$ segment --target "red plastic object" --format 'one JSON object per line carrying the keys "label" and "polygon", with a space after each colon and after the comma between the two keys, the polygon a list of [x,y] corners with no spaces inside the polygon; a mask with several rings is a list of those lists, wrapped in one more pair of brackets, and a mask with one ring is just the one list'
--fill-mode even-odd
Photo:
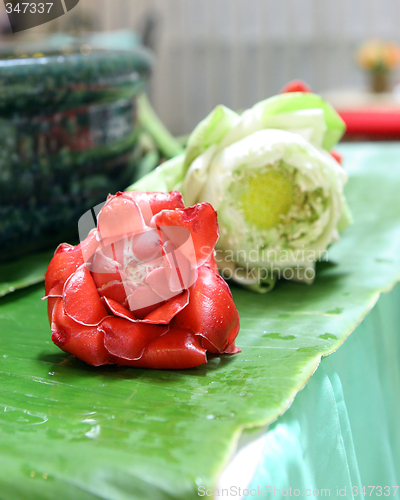
{"label": "red plastic object", "polygon": [[337,110],[340,115],[346,124],[347,128],[345,138],[353,138],[359,136],[363,136],[366,138],[378,140],[389,139],[400,139],[400,109],[396,108],[369,108],[371,109]]}

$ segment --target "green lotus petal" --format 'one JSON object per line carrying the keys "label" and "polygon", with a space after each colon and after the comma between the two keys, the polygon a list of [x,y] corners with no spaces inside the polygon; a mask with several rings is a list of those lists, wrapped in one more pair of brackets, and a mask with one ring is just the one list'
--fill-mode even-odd
{"label": "green lotus petal", "polygon": [[164,163],[159,167],[127,188],[125,189],[128,191],[138,190],[139,191],[157,191],[168,192],[176,189],[180,190],[184,176],[183,166],[184,156],[180,155]]}
{"label": "green lotus petal", "polygon": [[251,108],[245,111],[224,137],[219,146],[220,150],[260,130],[270,128],[299,133],[313,144],[324,148],[329,151],[341,138],[345,130],[345,124],[332,106],[316,94],[295,92],[277,95],[258,103]]}
{"label": "green lotus petal", "polygon": [[42,287],[33,287],[10,295],[0,300],[0,496],[5,499],[49,500],[73,498],[79,500],[184,500],[197,499],[197,486],[214,487],[217,476],[232,456],[242,429],[267,425],[286,410],[317,367],[321,356],[333,352],[373,307],[381,292],[390,290],[400,279],[400,172],[398,168],[400,144],[342,146],[346,166],[350,167],[350,181],[346,188],[346,195],[355,220],[354,225],[330,251],[330,261],[319,265],[316,282],[311,286],[281,281],[269,295],[259,295],[234,287],[233,295],[241,316],[242,327],[237,343],[243,349],[240,355],[211,359],[208,365],[192,370],[175,371],[157,371],[110,367],[90,368],[57,349],[51,342]]}
{"label": "green lotus petal", "polygon": [[189,137],[186,149],[186,153],[184,167],[186,171],[193,161],[197,157],[210,146],[214,144],[219,144],[225,136],[234,125],[239,120],[239,116],[233,111],[223,105],[219,105],[203,120],[202,120]]}
{"label": "green lotus petal", "polygon": [[326,150],[330,151],[341,138],[345,131],[345,125],[343,121],[331,105],[316,94],[308,93],[293,92],[277,95],[257,104],[255,108],[262,112],[262,120],[266,120],[273,115],[285,114],[297,112],[304,110],[320,110],[323,112],[327,129],[324,135],[323,142],[323,146]]}
{"label": "green lotus petal", "polygon": [[191,206],[197,203],[202,192],[205,188],[209,180],[209,176],[212,159],[217,149],[217,145],[211,145],[194,160],[187,171],[181,187],[179,188],[182,193],[187,206]]}

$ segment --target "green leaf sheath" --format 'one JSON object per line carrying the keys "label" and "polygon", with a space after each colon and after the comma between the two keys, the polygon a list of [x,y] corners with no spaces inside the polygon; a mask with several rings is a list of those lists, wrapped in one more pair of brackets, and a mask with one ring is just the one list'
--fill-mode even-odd
{"label": "green leaf sheath", "polygon": [[50,261],[54,254],[54,250],[44,252],[31,254],[16,260],[0,263],[0,297],[17,290],[43,281],[45,272]]}
{"label": "green leaf sheath", "polygon": [[[329,262],[320,264],[314,286],[280,282],[272,294],[259,295],[234,287],[233,295],[241,317],[241,329],[237,344],[243,350],[239,355],[211,359],[207,365],[187,371],[157,371],[109,367],[91,368],[65,354],[52,344],[41,285],[17,292],[0,300],[0,498],[6,500],[48,500],[73,498],[80,500],[133,500],[196,499],[198,485],[212,486],[234,452],[236,443],[244,428],[266,426],[284,412],[318,366],[321,356],[335,351],[372,308],[382,292],[390,290],[400,278],[400,172],[398,168],[400,144],[363,144],[340,147],[351,178],[346,193],[355,222],[329,253]],[[157,172],[149,175],[157,186]]]}

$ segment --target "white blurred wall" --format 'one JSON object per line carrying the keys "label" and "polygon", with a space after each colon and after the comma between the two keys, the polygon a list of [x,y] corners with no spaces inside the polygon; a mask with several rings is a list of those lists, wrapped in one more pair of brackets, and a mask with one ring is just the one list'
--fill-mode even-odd
{"label": "white blurred wall", "polygon": [[287,81],[297,78],[305,79],[316,92],[332,88],[363,86],[363,74],[355,65],[353,57],[355,48],[366,39],[376,36],[400,42],[400,0],[84,0],[85,8],[93,10],[102,29],[137,28],[146,12],[154,12],[159,18],[160,37],[157,49],[157,59],[152,88],[152,99],[157,111],[170,129],[177,134],[189,132],[215,105],[222,103],[235,109],[245,108],[266,97],[278,92]]}

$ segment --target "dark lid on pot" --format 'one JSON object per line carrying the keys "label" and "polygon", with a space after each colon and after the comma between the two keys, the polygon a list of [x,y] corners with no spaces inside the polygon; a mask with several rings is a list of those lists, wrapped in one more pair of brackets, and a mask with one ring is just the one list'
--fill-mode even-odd
{"label": "dark lid on pot", "polygon": [[51,38],[45,39],[35,43],[8,44],[0,48],[0,104],[11,100],[25,102],[30,98],[45,94],[51,95],[59,93],[104,89],[134,84],[147,79],[150,73],[152,62],[152,56],[150,51],[139,44],[128,46],[125,50],[108,48],[105,44],[92,44],[92,38],[80,38],[62,37],[57,39]]}

